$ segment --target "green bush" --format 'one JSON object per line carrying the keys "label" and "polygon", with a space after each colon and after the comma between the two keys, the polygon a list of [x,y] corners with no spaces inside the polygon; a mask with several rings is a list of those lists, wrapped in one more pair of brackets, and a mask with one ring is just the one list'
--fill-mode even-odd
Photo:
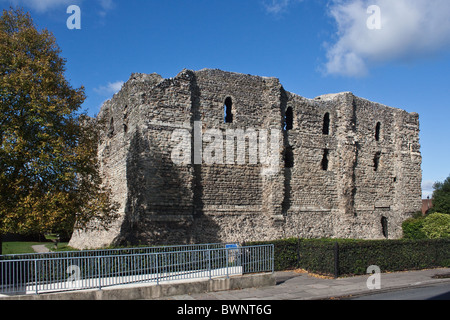
{"label": "green bush", "polygon": [[[298,239],[294,238],[289,239],[279,240],[270,242],[270,244],[274,244],[274,256],[277,257],[274,262],[274,266],[275,270],[288,270],[296,268],[296,264],[298,260]],[[260,242],[256,244],[261,244]]]}
{"label": "green bush", "polygon": [[425,218],[422,224],[422,231],[426,236],[429,239],[450,238],[450,215],[446,214],[437,213],[433,213]]}
{"label": "green bush", "polygon": [[405,221],[402,226],[403,230],[403,234],[405,239],[419,240],[424,239],[429,239],[450,238],[450,215],[446,214],[437,213],[433,213],[425,217],[417,217],[411,218]]}
{"label": "green bush", "polygon": [[410,270],[416,270],[439,267],[450,267],[450,239],[424,240],[354,240],[332,239],[291,239],[262,242],[247,243],[247,245],[274,244],[275,254],[275,271],[291,270],[300,268],[314,273],[330,275],[334,275],[336,262],[335,257],[335,244],[338,243],[338,258],[337,263],[339,275],[361,275],[366,274],[367,268],[372,265],[378,265],[383,272],[390,272]]}
{"label": "green bush", "polygon": [[403,232],[403,237],[406,239],[414,239],[418,240],[427,238],[426,234],[423,231],[423,225],[425,218],[423,217],[418,217],[416,218],[412,218],[408,219],[402,224]]}

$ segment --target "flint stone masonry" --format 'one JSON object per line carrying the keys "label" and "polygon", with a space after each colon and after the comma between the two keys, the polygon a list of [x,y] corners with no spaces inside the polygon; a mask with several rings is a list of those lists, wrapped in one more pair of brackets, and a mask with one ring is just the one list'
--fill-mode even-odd
{"label": "flint stone masonry", "polygon": [[[133,74],[120,91],[104,104],[96,119],[101,125],[101,138],[99,144],[99,161],[104,180],[113,192],[114,200],[120,204],[121,218],[107,231],[75,230],[70,245],[80,249],[104,247],[114,244],[148,244],[152,245],[256,241],[292,237],[316,238],[323,237],[371,239],[401,238],[401,223],[421,208],[421,157],[419,139],[419,115],[365,100],[347,92],[307,99],[284,90],[278,79],[206,69],[199,71],[184,70],[174,78],[164,79],[156,74]],[[245,161],[232,164],[226,159],[226,131],[233,130],[279,132],[278,141],[273,141],[275,161],[271,164],[249,162],[252,143],[236,143],[236,159],[239,151],[247,150]],[[223,133],[223,152],[213,154],[217,162],[196,164],[194,160],[197,130],[195,124],[201,124],[201,135],[212,129]],[[193,160],[183,164],[173,162],[174,151],[181,142],[173,138],[176,132],[186,132],[192,151],[186,155]],[[200,143],[203,152],[219,141],[204,139]],[[231,104],[232,116],[225,119],[225,104]]]}

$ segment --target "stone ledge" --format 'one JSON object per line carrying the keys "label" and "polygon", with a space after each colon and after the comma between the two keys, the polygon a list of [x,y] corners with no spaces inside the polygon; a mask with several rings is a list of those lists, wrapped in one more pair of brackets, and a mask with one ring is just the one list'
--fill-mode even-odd
{"label": "stone ledge", "polygon": [[58,301],[71,300],[149,300],[178,295],[203,293],[263,287],[276,285],[276,281],[272,273],[267,273],[263,274],[257,274],[249,275],[192,282],[171,283],[159,285],[140,285],[109,288],[105,288],[101,290],[87,290],[47,294],[33,295],[0,296],[0,301],[5,300],[27,300],[31,301],[48,300]]}

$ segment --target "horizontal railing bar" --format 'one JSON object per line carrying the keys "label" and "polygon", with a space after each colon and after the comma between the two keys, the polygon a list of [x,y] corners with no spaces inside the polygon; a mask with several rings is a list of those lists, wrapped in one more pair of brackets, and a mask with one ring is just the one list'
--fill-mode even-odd
{"label": "horizontal railing bar", "polygon": [[198,249],[178,251],[159,252],[139,253],[134,253],[115,255],[98,255],[88,256],[68,257],[46,258],[41,258],[43,257],[37,258],[18,259],[4,260],[0,260],[0,262],[4,261],[5,262],[34,261],[41,261],[43,260],[48,261],[59,260],[82,259],[90,259],[112,257],[124,257],[135,256],[160,255],[180,253],[202,252],[213,251],[237,251],[241,249],[255,248],[262,247],[266,247],[266,245],[259,245],[255,246],[244,247],[234,248],[225,248],[203,249]]}
{"label": "horizontal railing bar", "polygon": [[148,250],[171,249],[193,247],[223,246],[232,245],[239,245],[236,243],[223,243],[225,244],[217,243],[211,243],[209,244],[200,244],[178,245],[157,246],[145,247],[122,248],[106,249],[91,250],[69,251],[65,251],[45,253],[34,253],[18,254],[14,254],[0,255],[0,259],[3,257],[7,258],[12,257],[20,257],[35,256],[58,255],[77,255],[95,253],[99,252],[112,253],[120,251],[141,251]]}

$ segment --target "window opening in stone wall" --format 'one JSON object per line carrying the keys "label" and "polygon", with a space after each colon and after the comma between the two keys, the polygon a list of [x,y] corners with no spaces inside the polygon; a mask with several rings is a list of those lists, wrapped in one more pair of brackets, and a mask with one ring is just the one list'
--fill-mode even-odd
{"label": "window opening in stone wall", "polygon": [[387,218],[383,216],[381,219],[382,232],[384,237],[387,238],[388,238],[388,220]]}
{"label": "window opening in stone wall", "polygon": [[381,124],[379,121],[376,126],[376,130],[375,137],[376,141],[379,141],[380,139],[381,128]]}
{"label": "window opening in stone wall", "polygon": [[293,111],[292,107],[288,107],[290,108],[287,108],[285,116],[285,125],[284,130],[287,131],[292,130],[293,128]]}
{"label": "window opening in stone wall", "polygon": [[330,114],[328,113],[326,113],[324,117],[323,124],[323,134],[325,135],[329,135],[330,129]]}
{"label": "window opening in stone wall", "polygon": [[284,155],[285,168],[293,168],[294,166],[294,157],[293,148],[291,147],[286,147]]}
{"label": "window opening in stone wall", "polygon": [[322,168],[324,171],[328,171],[329,161],[328,157],[329,155],[329,151],[330,150],[326,149],[325,148],[323,157],[322,162]]}
{"label": "window opening in stone wall", "polygon": [[110,124],[108,135],[111,138],[114,134],[114,119],[112,118],[111,117]]}
{"label": "window opening in stone wall", "polygon": [[225,101],[224,112],[225,113],[224,118],[224,122],[227,123],[231,123],[233,122],[232,105],[232,99],[229,97],[227,97]]}
{"label": "window opening in stone wall", "polygon": [[374,171],[378,171],[380,162],[381,154],[381,152],[377,152],[374,158]]}

